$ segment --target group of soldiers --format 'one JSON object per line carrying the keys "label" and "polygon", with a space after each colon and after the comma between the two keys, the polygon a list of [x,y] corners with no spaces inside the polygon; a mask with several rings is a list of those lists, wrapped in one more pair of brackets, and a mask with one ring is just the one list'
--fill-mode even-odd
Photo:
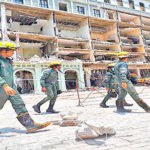
{"label": "group of soldiers", "polygon": [[[51,122],[46,122],[42,124],[34,122],[29,113],[23,101],[18,92],[14,83],[13,76],[12,60],[8,57],[11,57],[16,49],[19,48],[14,43],[4,42],[0,42],[0,109],[2,109],[8,99],[11,103],[13,108],[17,114],[17,118],[20,123],[26,128],[28,132],[33,132],[40,129],[44,128],[51,124]],[[130,74],[127,63],[128,55],[127,53],[119,53],[118,55],[119,59],[118,63],[115,64],[117,65],[112,64],[108,65],[108,70],[105,76],[104,85],[108,91],[107,95],[101,103],[100,106],[103,107],[108,107],[106,103],[110,97],[118,97],[116,101],[116,105],[118,113],[119,112],[129,112],[132,110],[125,109],[124,106],[132,106],[132,104],[128,104],[125,100],[127,93],[132,97],[139,106],[143,108],[146,112],[150,112],[150,108],[139,96],[130,80]],[[56,61],[50,64],[49,69],[44,72],[40,80],[42,88],[42,91],[47,93],[47,97],[46,97],[38,103],[37,104],[33,106],[34,111],[38,113],[42,113],[40,109],[42,105],[48,101],[49,101],[49,105],[47,110],[45,111],[48,113],[59,113],[53,109],[54,105],[56,101],[57,95],[61,93],[61,92],[62,91],[58,90],[57,78],[61,68],[61,63]]]}
{"label": "group of soldiers", "polygon": [[[105,108],[110,107],[106,105],[106,102],[112,97],[117,97],[118,94],[118,97],[116,103],[117,111],[120,112],[131,112],[131,109],[125,109],[124,106],[131,106],[134,104],[130,104],[125,101],[125,98],[127,94],[128,93],[137,104],[141,107],[147,112],[150,112],[150,106],[147,105],[139,96],[132,82],[132,81],[136,82],[134,81],[138,82],[139,79],[137,78],[132,76],[128,68],[127,61],[129,56],[128,53],[124,52],[119,52],[118,55],[119,61],[115,64],[109,64],[107,67],[108,69],[104,79],[104,83],[103,86],[107,88],[105,89],[108,91],[106,96],[105,96],[103,100],[100,104],[100,106]],[[134,78],[134,80],[130,80],[133,78]]]}

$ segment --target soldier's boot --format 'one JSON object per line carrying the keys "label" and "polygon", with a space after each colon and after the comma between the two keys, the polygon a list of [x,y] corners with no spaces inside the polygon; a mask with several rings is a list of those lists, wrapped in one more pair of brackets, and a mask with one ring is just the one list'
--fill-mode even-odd
{"label": "soldier's boot", "polygon": [[111,97],[107,94],[103,100],[100,104],[101,107],[105,108],[109,108],[110,107],[106,105],[106,103],[109,99]]}
{"label": "soldier's boot", "polygon": [[59,111],[56,111],[53,109],[54,105],[53,103],[52,105],[50,101],[50,104],[47,110],[45,111],[48,113],[59,113]]}
{"label": "soldier's boot", "polygon": [[124,101],[124,106],[133,106],[133,104],[127,103],[125,99]]}
{"label": "soldier's boot", "polygon": [[33,108],[35,112],[40,113],[41,113],[40,106],[39,104],[35,105],[34,104]]}
{"label": "soldier's boot", "polygon": [[25,127],[28,132],[33,132],[46,127],[51,124],[50,122],[46,122],[42,124],[36,123],[33,121],[28,112],[27,113],[17,116],[18,121]]}
{"label": "soldier's boot", "polygon": [[105,108],[109,108],[110,107],[106,105],[106,102],[102,101],[100,104],[101,107]]}
{"label": "soldier's boot", "polygon": [[139,100],[137,101],[136,101],[139,106],[143,108],[146,112],[150,112],[150,106],[148,106],[143,100]]}
{"label": "soldier's boot", "polygon": [[125,109],[124,106],[124,101],[116,100],[116,105],[118,113],[119,112],[131,112],[131,110],[129,109]]}

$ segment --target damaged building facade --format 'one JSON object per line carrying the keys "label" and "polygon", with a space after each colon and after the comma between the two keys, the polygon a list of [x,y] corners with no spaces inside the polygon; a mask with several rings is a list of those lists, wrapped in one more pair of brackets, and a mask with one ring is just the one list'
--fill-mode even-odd
{"label": "damaged building facade", "polygon": [[9,39],[21,45],[14,55],[14,78],[17,84],[21,88],[20,92],[27,93],[33,91],[36,93],[40,93],[41,89],[40,82],[40,77],[44,70],[48,68],[50,62],[54,60],[59,60],[62,64],[62,69],[63,73],[59,73],[59,78],[58,80],[60,89],[64,90],[76,88],[76,80],[78,77],[79,88],[83,88],[93,86],[95,85],[95,78],[102,78],[104,73],[105,73],[107,64],[117,61],[116,55],[118,52],[125,51],[129,52],[131,56],[129,60],[129,67],[131,71],[143,77],[150,77],[150,0],[70,0],[0,0],[0,38],[6,41]]}

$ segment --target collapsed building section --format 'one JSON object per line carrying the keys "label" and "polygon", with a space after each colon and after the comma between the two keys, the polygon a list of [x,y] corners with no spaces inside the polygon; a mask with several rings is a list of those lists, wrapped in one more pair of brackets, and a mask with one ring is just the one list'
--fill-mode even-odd
{"label": "collapsed building section", "polygon": [[91,48],[89,38],[90,40],[90,37],[88,27],[88,19],[85,17],[81,17],[83,16],[78,17],[75,15],[65,15],[60,13],[56,13],[55,15],[56,25],[55,32],[56,30],[56,35],[58,38],[58,49],[57,53],[60,58],[68,59],[72,60],[77,58],[87,61],[85,60],[90,60],[90,54]]}
{"label": "collapsed building section", "polygon": [[[102,4],[100,1],[72,1],[68,0],[54,1],[51,0],[47,1],[29,1],[18,1],[6,3],[0,3],[1,7],[1,16],[0,21],[1,27],[0,32],[1,30],[0,38],[5,40],[9,39],[21,45],[21,46],[14,55],[15,62],[14,65],[15,72],[14,76],[17,76],[24,80],[22,88],[24,93],[27,91],[31,91],[35,90],[36,92],[41,90],[39,83],[40,77],[44,70],[48,68],[50,61],[57,60],[59,59],[62,63],[62,69],[64,74],[59,75],[59,83],[60,89],[70,89],[76,87],[76,79],[80,79],[82,82],[78,83],[80,88],[89,87],[92,85],[97,86],[103,79],[106,69],[107,63],[117,62],[117,53],[123,51],[129,52],[130,56],[129,61],[129,67],[131,71],[143,77],[145,73],[149,74],[147,70],[149,70],[150,54],[150,44],[149,40],[150,30],[150,19],[148,14],[132,10],[135,5],[132,1],[129,1],[130,8],[126,9],[123,8],[124,2],[118,1],[118,6],[110,5],[111,1]],[[23,76],[28,76],[28,79]],[[25,86],[29,87],[26,90]]]}
{"label": "collapsed building section", "polygon": [[12,7],[8,7],[6,12],[7,22],[8,37],[12,40],[17,42],[21,47],[18,53],[17,54],[17,58],[21,58],[26,60],[36,55],[40,57],[49,57],[53,52],[57,48],[56,39],[54,36],[53,23],[53,13],[49,12],[42,12],[38,14],[34,9],[28,11],[25,9],[16,9]]}
{"label": "collapsed building section", "polygon": [[[115,53],[119,52],[120,48],[119,41],[117,33],[116,23],[112,21],[108,21],[97,19],[90,18],[90,29],[92,45],[92,48],[94,52],[95,59],[96,61],[100,61],[111,60],[111,62],[114,58]],[[112,58],[111,56],[112,54]]]}

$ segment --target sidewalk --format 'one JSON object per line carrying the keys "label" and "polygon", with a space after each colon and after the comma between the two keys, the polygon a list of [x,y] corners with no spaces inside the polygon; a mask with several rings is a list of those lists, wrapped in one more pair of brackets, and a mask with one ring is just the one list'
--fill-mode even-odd
{"label": "sidewalk", "polygon": [[[128,95],[126,99],[129,103],[133,103],[132,112],[130,113],[117,113],[115,106],[115,99],[111,99],[108,104],[111,108],[100,108],[99,105],[103,98],[101,94],[94,92],[85,102],[83,107],[77,107],[78,101],[76,92],[70,92],[61,94],[56,102],[55,109],[61,111],[61,112],[74,111],[78,114],[79,120],[85,121],[86,120],[92,120],[99,121],[102,126],[110,126],[114,128],[117,132],[115,136],[107,137],[109,138],[103,137],[83,141],[79,140],[76,140],[75,131],[80,127],[60,127],[56,125],[51,125],[44,129],[46,132],[43,131],[35,133],[30,134],[26,134],[25,128],[18,122],[16,118],[16,114],[13,109],[9,101],[7,102],[5,106],[0,112],[0,150],[150,150],[150,114],[145,112],[129,97]],[[33,111],[32,106],[44,97],[44,95],[21,95],[26,104],[27,108],[29,111],[33,119],[38,122],[43,122],[53,120],[59,120],[60,118],[59,114],[46,114],[45,111],[48,107],[48,103],[44,104],[41,108],[42,114],[38,114]],[[146,87],[140,95],[142,99],[150,105],[150,88]],[[90,92],[89,90],[84,92],[80,92],[80,97],[82,98],[87,96]],[[139,93],[144,87],[137,87]],[[107,92],[103,89],[102,92],[104,94]]]}

